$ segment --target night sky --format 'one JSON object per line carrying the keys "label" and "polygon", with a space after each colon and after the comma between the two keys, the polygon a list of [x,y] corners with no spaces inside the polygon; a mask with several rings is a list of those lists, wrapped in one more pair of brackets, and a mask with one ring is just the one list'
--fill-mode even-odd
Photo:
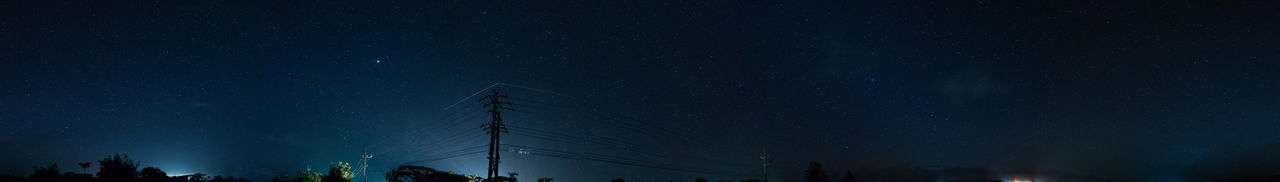
{"label": "night sky", "polygon": [[[441,1],[422,2],[360,1],[182,2],[154,1],[0,1],[0,154],[0,174],[27,176],[33,167],[55,162],[65,171],[79,172],[74,163],[96,161],[117,152],[175,175],[197,173],[243,177],[260,181],[310,168],[323,172],[335,161],[358,163],[362,152],[373,152],[369,178],[381,180],[384,172],[403,163],[484,176],[487,163],[482,152],[488,140],[478,126],[490,120],[474,94],[496,84],[517,108],[502,115],[511,132],[503,135],[502,173],[519,172],[522,182],[550,176],[558,181],[600,181],[620,177],[632,181],[760,178],[760,152],[770,153],[770,179],[798,181],[808,162],[819,161],[837,180],[847,169],[866,178],[923,173],[961,167],[989,170],[998,178],[1022,175],[1048,179],[1113,179],[1120,181],[1190,181],[1280,174],[1280,13],[1280,2],[1244,0],[1159,1],[1143,3],[1103,1],[1045,2],[1002,1],[770,2],[720,1]],[[605,156],[634,162],[571,161],[572,156]]]}

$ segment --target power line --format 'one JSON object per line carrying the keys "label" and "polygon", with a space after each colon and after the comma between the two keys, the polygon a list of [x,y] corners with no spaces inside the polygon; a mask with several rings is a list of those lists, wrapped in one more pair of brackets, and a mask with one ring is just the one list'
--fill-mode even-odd
{"label": "power line", "polygon": [[401,164],[409,163],[413,163],[431,161],[446,159],[456,157],[463,154],[470,154],[477,151],[482,151],[480,152],[486,151],[486,145],[474,145],[476,146],[467,147],[451,151],[438,153],[427,155],[423,155],[422,160],[418,160],[410,162],[396,162]]}
{"label": "power line", "polygon": [[597,154],[571,152],[549,149],[526,146],[521,146],[505,145],[513,150],[522,151],[527,151],[520,154],[545,156],[573,160],[587,160],[632,166],[666,170],[705,174],[715,174],[729,176],[736,176],[727,171],[701,168],[687,166],[681,166],[670,164],[657,163],[634,159],[630,159],[612,156]]}
{"label": "power line", "polygon": [[[613,151],[621,152],[645,156],[655,160],[674,161],[668,163],[679,163],[683,164],[698,163],[705,163],[730,166],[749,166],[749,163],[744,163],[727,161],[711,158],[683,155],[685,153],[676,153],[662,152],[654,149],[646,148],[639,146],[627,146],[623,144],[608,143],[606,142],[581,139],[571,139],[560,137],[549,136],[527,133],[522,133],[517,131],[512,133],[513,134],[552,141],[561,142],[572,144],[580,144],[570,140],[582,141],[584,145],[586,143],[597,144],[601,146],[610,148]],[[680,157],[695,158],[692,160],[683,160],[672,158],[674,157]]]}
{"label": "power line", "polygon": [[[517,131],[514,134],[528,135],[534,137],[545,138],[549,140],[562,142],[572,144],[577,144],[584,145],[589,143],[603,146],[619,148],[629,150],[634,150],[641,151],[637,153],[658,156],[658,151],[642,145],[601,137],[577,137],[564,134],[516,126],[510,126]],[[574,142],[575,140],[580,142]]]}
{"label": "power line", "polygon": [[487,87],[483,88],[469,96],[463,98],[453,104],[450,105],[444,108],[446,110],[457,105],[457,104],[461,103],[466,100],[472,97],[474,97],[478,95],[488,89],[499,85],[500,83],[496,83]]}
{"label": "power line", "polygon": [[476,150],[478,151],[473,151],[454,155],[441,157],[422,160],[413,161],[405,162],[400,163],[400,165],[410,164],[417,163],[433,161],[441,160],[459,157],[475,154],[486,152],[488,150]]}
{"label": "power line", "polygon": [[[611,121],[609,122],[603,122],[617,128],[628,132],[647,136],[660,139],[671,139],[669,141],[685,141],[691,144],[707,148],[715,149],[719,152],[737,152],[735,150],[723,145],[694,139],[686,136],[683,136],[672,131],[666,129],[654,127],[658,129],[645,129],[637,124],[628,121],[624,118],[601,116],[604,114],[597,114],[590,118],[583,118],[599,121]],[[543,111],[560,113],[569,112],[567,108],[559,108],[561,111],[555,111],[539,110],[544,108],[537,105],[528,105],[525,110]],[[542,115],[540,112],[521,112],[524,113]],[[562,120],[572,121],[577,119],[570,118],[566,118]],[[549,106],[552,107],[561,107],[559,106]],[[565,115],[557,115],[562,117]],[[603,113],[598,111],[597,111],[597,113]]]}
{"label": "power line", "polygon": [[[408,128],[416,128],[413,130],[405,133],[399,136],[394,136],[390,139],[386,139],[371,146],[376,148],[374,155],[380,155],[395,151],[397,147],[388,146],[397,141],[405,141],[404,138],[408,138],[410,142],[405,144],[412,144],[415,137],[430,130],[445,131],[464,131],[462,130],[452,130],[452,128],[459,126],[459,124],[466,120],[474,117],[481,116],[482,112],[460,112],[468,109],[453,109],[451,113],[438,116],[434,125],[415,127],[405,127]],[[446,134],[441,134],[437,136],[443,136]],[[458,114],[460,113],[470,113],[468,114]],[[471,104],[467,104],[469,107]],[[449,111],[447,109],[443,111]]]}
{"label": "power line", "polygon": [[[738,152],[719,143],[708,142],[687,136],[666,128],[637,124],[633,117],[597,108],[585,109],[579,109],[575,107],[530,99],[516,99],[528,106],[523,113],[539,116],[551,113],[568,113],[576,111],[581,111],[587,114],[582,119],[598,121],[609,121],[604,123],[622,130],[632,133],[660,139],[667,138],[672,139],[666,141],[682,141],[706,148],[716,149],[716,151],[727,153]],[[572,136],[567,136],[558,132],[546,132],[526,127],[530,137],[573,144],[599,144],[629,150],[639,150],[641,154],[654,155],[659,153],[647,146],[605,137],[594,138],[589,136],[582,139]],[[552,120],[566,120],[571,121],[579,119],[566,117],[562,114],[554,114]],[[728,161],[713,160],[718,163],[745,165],[751,165],[748,163],[743,163]],[[688,156],[703,159],[717,159],[704,157]],[[566,97],[560,94],[555,95]],[[670,157],[669,154],[663,157]],[[556,110],[551,111],[546,109]]]}

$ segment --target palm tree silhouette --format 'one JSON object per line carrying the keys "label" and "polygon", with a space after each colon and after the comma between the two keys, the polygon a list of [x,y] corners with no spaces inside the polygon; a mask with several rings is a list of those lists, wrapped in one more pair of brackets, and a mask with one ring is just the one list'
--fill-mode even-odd
{"label": "palm tree silhouette", "polygon": [[83,163],[78,163],[82,168],[82,172],[87,173],[87,168],[93,163],[87,162]]}

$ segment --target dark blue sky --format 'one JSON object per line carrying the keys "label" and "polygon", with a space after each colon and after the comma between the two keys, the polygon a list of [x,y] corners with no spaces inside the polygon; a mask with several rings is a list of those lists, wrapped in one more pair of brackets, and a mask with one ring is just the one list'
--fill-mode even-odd
{"label": "dark blue sky", "polygon": [[[356,162],[365,149],[378,155],[371,161],[371,179],[402,162],[431,159],[487,143],[477,126],[488,119],[469,95],[496,83],[505,83],[518,111],[503,114],[513,131],[502,140],[525,150],[546,149],[664,164],[680,170],[716,171],[701,174],[584,160],[573,160],[514,152],[505,152],[502,172],[519,172],[523,181],[546,176],[568,181],[594,181],[617,177],[641,181],[689,180],[700,175],[712,179],[742,179],[759,175],[759,153],[765,149],[772,155],[771,178],[796,180],[808,161],[820,161],[837,177],[847,170],[870,176],[957,167],[987,168],[999,177],[1028,174],[1152,181],[1176,181],[1278,174],[1280,146],[1280,63],[1280,5],[1266,1],[1204,1],[1137,3],[1102,1],[1050,2],[969,1],[814,2],[553,1],[324,2],[0,1],[0,114],[1,174],[26,176],[32,167],[53,162],[72,172],[76,162],[95,161],[111,153],[127,153],[147,166],[155,166],[172,174],[205,173],[265,179],[311,167],[322,170],[332,161]],[[484,153],[413,164],[483,176]]]}

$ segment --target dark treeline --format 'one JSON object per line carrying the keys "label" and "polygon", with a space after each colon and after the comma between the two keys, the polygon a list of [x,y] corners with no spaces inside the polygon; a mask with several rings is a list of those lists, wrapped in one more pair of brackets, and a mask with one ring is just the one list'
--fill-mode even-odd
{"label": "dark treeline", "polygon": [[149,167],[138,169],[139,163],[129,159],[128,154],[115,154],[98,161],[99,171],[93,174],[89,174],[87,170],[93,163],[78,163],[78,166],[82,168],[81,173],[69,172],[62,173],[58,166],[52,163],[46,166],[41,166],[33,167],[34,172],[26,178],[15,176],[0,176],[0,181],[25,182],[244,182],[249,180],[234,177],[210,176],[200,173],[190,175],[174,176],[170,176],[163,171],[155,167]]}
{"label": "dark treeline", "polygon": [[[69,172],[62,172],[56,164],[33,167],[33,173],[26,177],[0,175],[0,182],[248,182],[246,179],[233,177],[211,176],[201,173],[177,176],[170,176],[158,168],[149,166],[138,170],[139,163],[129,159],[127,154],[115,154],[98,161],[99,170],[91,175],[87,169],[95,163],[77,163],[82,168],[81,173]],[[517,182],[516,177],[519,173],[508,173],[508,176],[502,176],[486,179],[473,175],[456,174],[450,171],[442,171],[426,167],[405,165],[393,169],[385,174],[383,180],[390,182]],[[356,180],[349,163],[338,162],[331,165],[328,173],[301,171],[294,175],[282,175],[272,178],[270,182],[351,182]],[[901,179],[896,179],[888,181],[962,181],[985,182],[1000,182],[1001,180],[991,178],[989,174],[981,174],[978,169],[961,168],[958,172],[970,175],[953,175],[961,178]],[[803,174],[802,182],[836,182],[835,177],[827,174],[822,165],[815,161],[809,164]],[[1268,178],[1239,178],[1215,180],[1211,182],[1280,182],[1280,175],[1275,175]],[[859,181],[850,170],[846,170],[837,182],[855,182]],[[739,180],[738,182],[767,182],[768,180],[751,178]],[[538,182],[553,182],[555,178],[543,177],[536,180]],[[692,182],[710,182],[704,178],[694,178]],[[626,182],[624,178],[616,178],[607,181],[614,182]],[[733,182],[733,180],[716,180],[716,182]],[[870,181],[886,181],[882,179]]]}

